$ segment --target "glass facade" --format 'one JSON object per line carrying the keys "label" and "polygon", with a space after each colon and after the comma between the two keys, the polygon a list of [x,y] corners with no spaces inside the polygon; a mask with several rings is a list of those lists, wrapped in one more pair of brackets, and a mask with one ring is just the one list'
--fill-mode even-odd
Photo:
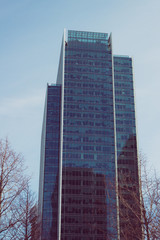
{"label": "glass facade", "polygon": [[105,239],[107,234],[112,239],[117,239],[116,230],[117,226],[116,199],[115,184],[116,169],[115,166],[115,147],[114,124],[114,118],[112,68],[112,55],[107,34],[93,33],[72,31],[68,31],[68,39],[65,45],[64,93],[64,108],[63,131],[63,150],[62,173],[62,194],[61,239],[70,240],[77,239],[81,240],[90,239],[98,240]]}
{"label": "glass facade", "polygon": [[[46,106],[42,135],[40,184],[39,199],[40,212],[42,219],[42,230],[41,239],[76,240],[115,240],[119,239],[118,195],[118,180],[117,175],[121,178],[120,174],[131,170],[133,176],[138,182],[138,172],[135,117],[133,88],[132,67],[132,62],[131,58],[118,56],[113,58],[111,36],[105,33],[98,33],[78,31],[69,31],[64,36],[62,44],[59,67],[57,78],[57,85],[53,86],[48,86]],[[120,228],[124,223],[124,219],[120,218]]]}
{"label": "glass facade", "polygon": [[[141,215],[140,208],[138,209],[140,205],[139,182],[137,149],[136,128],[135,112],[134,95],[133,75],[132,68],[132,59],[128,57],[118,56],[114,56],[114,72],[115,94],[116,123],[117,152],[118,181],[119,192],[123,200],[119,199],[119,204],[120,212],[119,216],[120,232],[120,239],[124,239],[124,231],[125,233],[125,238],[127,234],[127,239],[134,240],[142,239],[141,227],[138,220],[133,212],[128,213],[128,208],[126,211],[126,205],[130,206],[136,213],[139,219],[141,219]],[[137,229],[137,236],[135,236],[135,229]],[[124,203],[123,199],[125,199],[125,205]]]}
{"label": "glass facade", "polygon": [[39,213],[43,222],[41,222],[42,226],[41,234],[43,240],[50,240],[57,239],[57,234],[58,208],[57,210],[58,202],[58,190],[59,168],[59,155],[60,133],[60,121],[61,99],[61,86],[54,86],[50,85],[52,86],[47,86],[47,92],[46,96],[47,96],[45,109],[44,116],[43,129],[42,133],[41,154],[40,188],[39,193]]}

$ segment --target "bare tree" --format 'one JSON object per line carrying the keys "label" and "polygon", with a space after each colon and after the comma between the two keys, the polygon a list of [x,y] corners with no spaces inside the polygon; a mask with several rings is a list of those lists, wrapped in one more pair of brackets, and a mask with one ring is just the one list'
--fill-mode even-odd
{"label": "bare tree", "polygon": [[130,179],[128,175],[127,176],[123,176],[123,182],[121,182],[121,186],[119,183],[118,193],[119,201],[119,210],[120,230],[120,239],[123,240],[129,240],[127,239],[134,240],[141,240],[143,239],[142,226],[142,210],[140,194],[139,188],[139,184],[135,182],[133,182],[131,178]]}
{"label": "bare tree", "polygon": [[30,216],[31,232],[31,240],[38,240],[40,236],[40,222],[38,214],[38,205],[36,204],[31,208],[30,212]]}
{"label": "bare tree", "polygon": [[160,239],[160,177],[157,177],[156,171],[155,170],[151,171],[151,169],[147,172],[146,161],[143,161],[142,164],[143,171],[142,180],[142,210],[143,224],[144,234],[147,240],[149,239],[153,240],[158,239]]}
{"label": "bare tree", "polygon": [[35,197],[33,193],[29,187],[29,182],[30,178],[25,176],[25,169],[24,165],[23,158],[20,154],[15,153],[11,147],[7,139],[3,140],[0,140],[0,238],[1,240],[5,239],[5,240],[9,239],[18,240],[37,240],[39,237],[39,228],[37,208]]}
{"label": "bare tree", "polygon": [[15,211],[16,207],[17,200],[20,195],[25,188],[28,180],[27,178],[23,176],[24,168],[23,159],[21,155],[22,154],[16,154],[12,149],[7,139],[3,140],[0,140],[0,233],[1,239],[7,239],[7,235],[10,230],[18,221],[17,216],[17,212]]}
{"label": "bare tree", "polygon": [[[140,181],[140,198],[138,190],[136,186],[139,186],[139,183],[134,182],[129,182],[129,175],[124,175],[118,190],[119,202],[119,214],[121,223],[120,224],[120,229],[121,239],[127,240],[130,239],[135,239],[140,240],[144,239],[151,240],[156,240],[160,239],[160,178],[158,178],[154,170],[152,174],[147,171],[146,161],[143,159],[141,164],[142,174]],[[128,184],[121,184],[126,182]]]}
{"label": "bare tree", "polygon": [[35,196],[31,190],[30,191],[29,184],[28,185],[22,192],[19,196],[17,203],[17,207],[15,208],[18,216],[18,220],[10,232],[10,239],[22,240],[35,240],[39,239],[39,225],[38,216],[37,205],[35,200]]}

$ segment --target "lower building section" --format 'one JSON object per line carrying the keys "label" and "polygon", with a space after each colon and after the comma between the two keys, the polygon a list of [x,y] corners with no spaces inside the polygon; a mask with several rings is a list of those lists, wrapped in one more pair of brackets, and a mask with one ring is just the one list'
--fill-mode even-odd
{"label": "lower building section", "polygon": [[68,167],[63,169],[62,194],[62,217],[61,240],[83,240],[87,239],[102,240],[106,238],[107,232],[107,207],[106,202],[107,196],[105,180],[105,176],[102,174],[95,174],[92,169],[84,168],[76,168]]}

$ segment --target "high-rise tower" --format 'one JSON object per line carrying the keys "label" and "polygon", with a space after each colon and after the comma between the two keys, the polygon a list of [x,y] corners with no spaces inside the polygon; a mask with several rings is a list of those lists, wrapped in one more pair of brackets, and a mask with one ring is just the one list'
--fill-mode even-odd
{"label": "high-rise tower", "polygon": [[42,134],[41,153],[40,181],[39,196],[39,210],[42,221],[41,236],[42,240],[58,239],[59,240],[93,240],[120,239],[120,229],[126,225],[125,218],[119,214],[119,205],[121,208],[122,203],[119,204],[119,190],[125,184],[128,186],[133,185],[126,180],[122,180],[124,173],[130,174],[132,178],[137,184],[135,189],[139,189],[138,180],[138,168],[136,135],[135,114],[133,84],[132,65],[132,59],[125,56],[117,56],[113,57],[111,36],[105,33],[100,33],[76,31],[69,31],[64,33],[62,44],[59,66],[56,85],[47,85],[47,91]]}

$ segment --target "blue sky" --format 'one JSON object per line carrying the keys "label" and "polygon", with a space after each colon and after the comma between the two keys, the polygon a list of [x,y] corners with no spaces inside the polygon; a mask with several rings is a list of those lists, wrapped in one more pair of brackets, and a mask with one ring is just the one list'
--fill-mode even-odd
{"label": "blue sky", "polygon": [[17,152],[21,152],[24,156],[28,170],[32,175],[32,186],[33,190],[37,191],[38,187],[41,131],[46,87],[46,83],[55,83],[57,72],[63,29],[79,30],[103,32],[112,32],[113,42],[113,50],[114,54],[128,55],[133,57],[134,61],[134,68],[136,96],[137,120],[137,127],[139,148],[147,157],[150,164],[160,171],[160,164],[159,162],[160,150],[159,144],[160,132],[159,124],[160,120],[160,96],[159,92],[160,86],[159,72],[160,58],[160,32],[159,28],[160,18],[160,0],[154,0],[83,0],[80,1],[76,0],[33,0],[0,0],[0,109],[0,138],[8,137],[13,147]]}

